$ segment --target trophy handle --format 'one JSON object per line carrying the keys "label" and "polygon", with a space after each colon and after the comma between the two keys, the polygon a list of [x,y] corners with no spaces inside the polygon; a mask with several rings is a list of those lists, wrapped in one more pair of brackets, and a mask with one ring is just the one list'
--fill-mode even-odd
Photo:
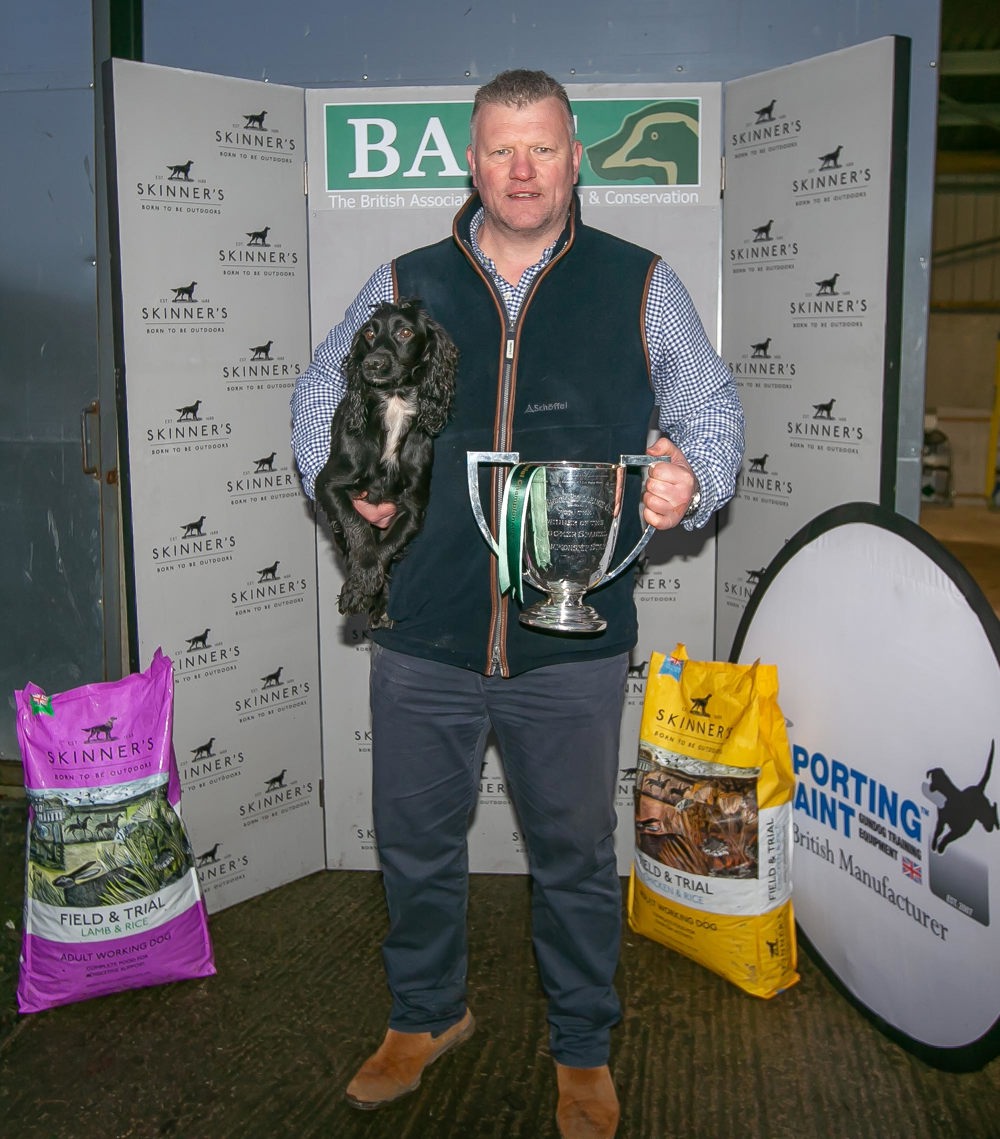
{"label": "trophy handle", "polygon": [[[608,571],[602,578],[599,584],[603,584],[615,578],[636,559],[648,543],[655,531],[655,526],[647,524],[643,533],[636,544],[615,569]],[[669,462],[669,458],[644,455],[620,455],[620,466],[649,467],[660,462]]]}
{"label": "trophy handle", "polygon": [[479,491],[479,472],[478,468],[480,463],[506,464],[515,465],[520,462],[519,452],[481,452],[469,451],[467,455],[467,473],[469,497],[474,516],[480,531],[493,552],[499,557],[500,551],[498,543],[492,534],[486,522]]}

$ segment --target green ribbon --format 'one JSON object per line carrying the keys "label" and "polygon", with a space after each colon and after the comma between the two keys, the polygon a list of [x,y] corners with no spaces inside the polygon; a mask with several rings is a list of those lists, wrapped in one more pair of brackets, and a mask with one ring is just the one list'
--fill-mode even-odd
{"label": "green ribbon", "polygon": [[501,594],[510,590],[518,602],[523,602],[523,557],[525,522],[529,505],[531,509],[535,559],[540,568],[549,564],[550,552],[547,519],[545,465],[526,463],[513,467],[505,486],[501,509],[499,568],[499,582]]}

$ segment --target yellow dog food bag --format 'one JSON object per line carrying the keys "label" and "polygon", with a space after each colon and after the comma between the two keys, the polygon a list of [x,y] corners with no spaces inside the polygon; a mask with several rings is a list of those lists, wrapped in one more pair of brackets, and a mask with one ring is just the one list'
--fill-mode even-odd
{"label": "yellow dog food bag", "polygon": [[689,660],[683,643],[668,657],[659,652],[651,656],[641,724],[635,791],[635,849],[629,887],[628,914],[630,928],[700,963],[751,994],[769,999],[798,981],[797,952],[791,894],[791,819],[794,778],[784,718],[779,708],[777,667],[756,662],[751,665]]}

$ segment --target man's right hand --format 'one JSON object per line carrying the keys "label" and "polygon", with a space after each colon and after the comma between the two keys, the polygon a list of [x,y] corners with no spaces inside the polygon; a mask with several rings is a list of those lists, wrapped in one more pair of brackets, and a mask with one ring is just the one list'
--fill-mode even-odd
{"label": "man's right hand", "polygon": [[366,500],[366,493],[362,494],[352,499],[354,507],[365,520],[379,529],[387,529],[395,518],[397,511],[396,503],[386,502],[375,504],[369,504]]}

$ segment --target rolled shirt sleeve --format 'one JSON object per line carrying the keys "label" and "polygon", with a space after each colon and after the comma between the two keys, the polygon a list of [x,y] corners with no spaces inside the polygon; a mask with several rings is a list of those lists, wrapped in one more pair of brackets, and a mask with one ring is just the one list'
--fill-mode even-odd
{"label": "rolled shirt sleeve", "polygon": [[744,416],[733,375],[709,342],[700,318],[683,283],[666,263],[661,260],[653,270],[645,316],[653,386],[656,398],[659,430],[680,448],[700,481],[701,501],[697,514],[683,524],[689,529],[703,526],[714,512],[732,498],[744,452]]}
{"label": "rolled shirt sleeve", "polygon": [[311,498],[315,498],[315,479],[329,458],[331,419],[347,388],[343,366],[355,334],[368,318],[372,309],[382,302],[393,300],[391,265],[385,264],[376,270],[346,311],[343,320],[331,330],[315,351],[311,363],[296,382],[291,399],[292,427],[292,448],[305,493]]}

